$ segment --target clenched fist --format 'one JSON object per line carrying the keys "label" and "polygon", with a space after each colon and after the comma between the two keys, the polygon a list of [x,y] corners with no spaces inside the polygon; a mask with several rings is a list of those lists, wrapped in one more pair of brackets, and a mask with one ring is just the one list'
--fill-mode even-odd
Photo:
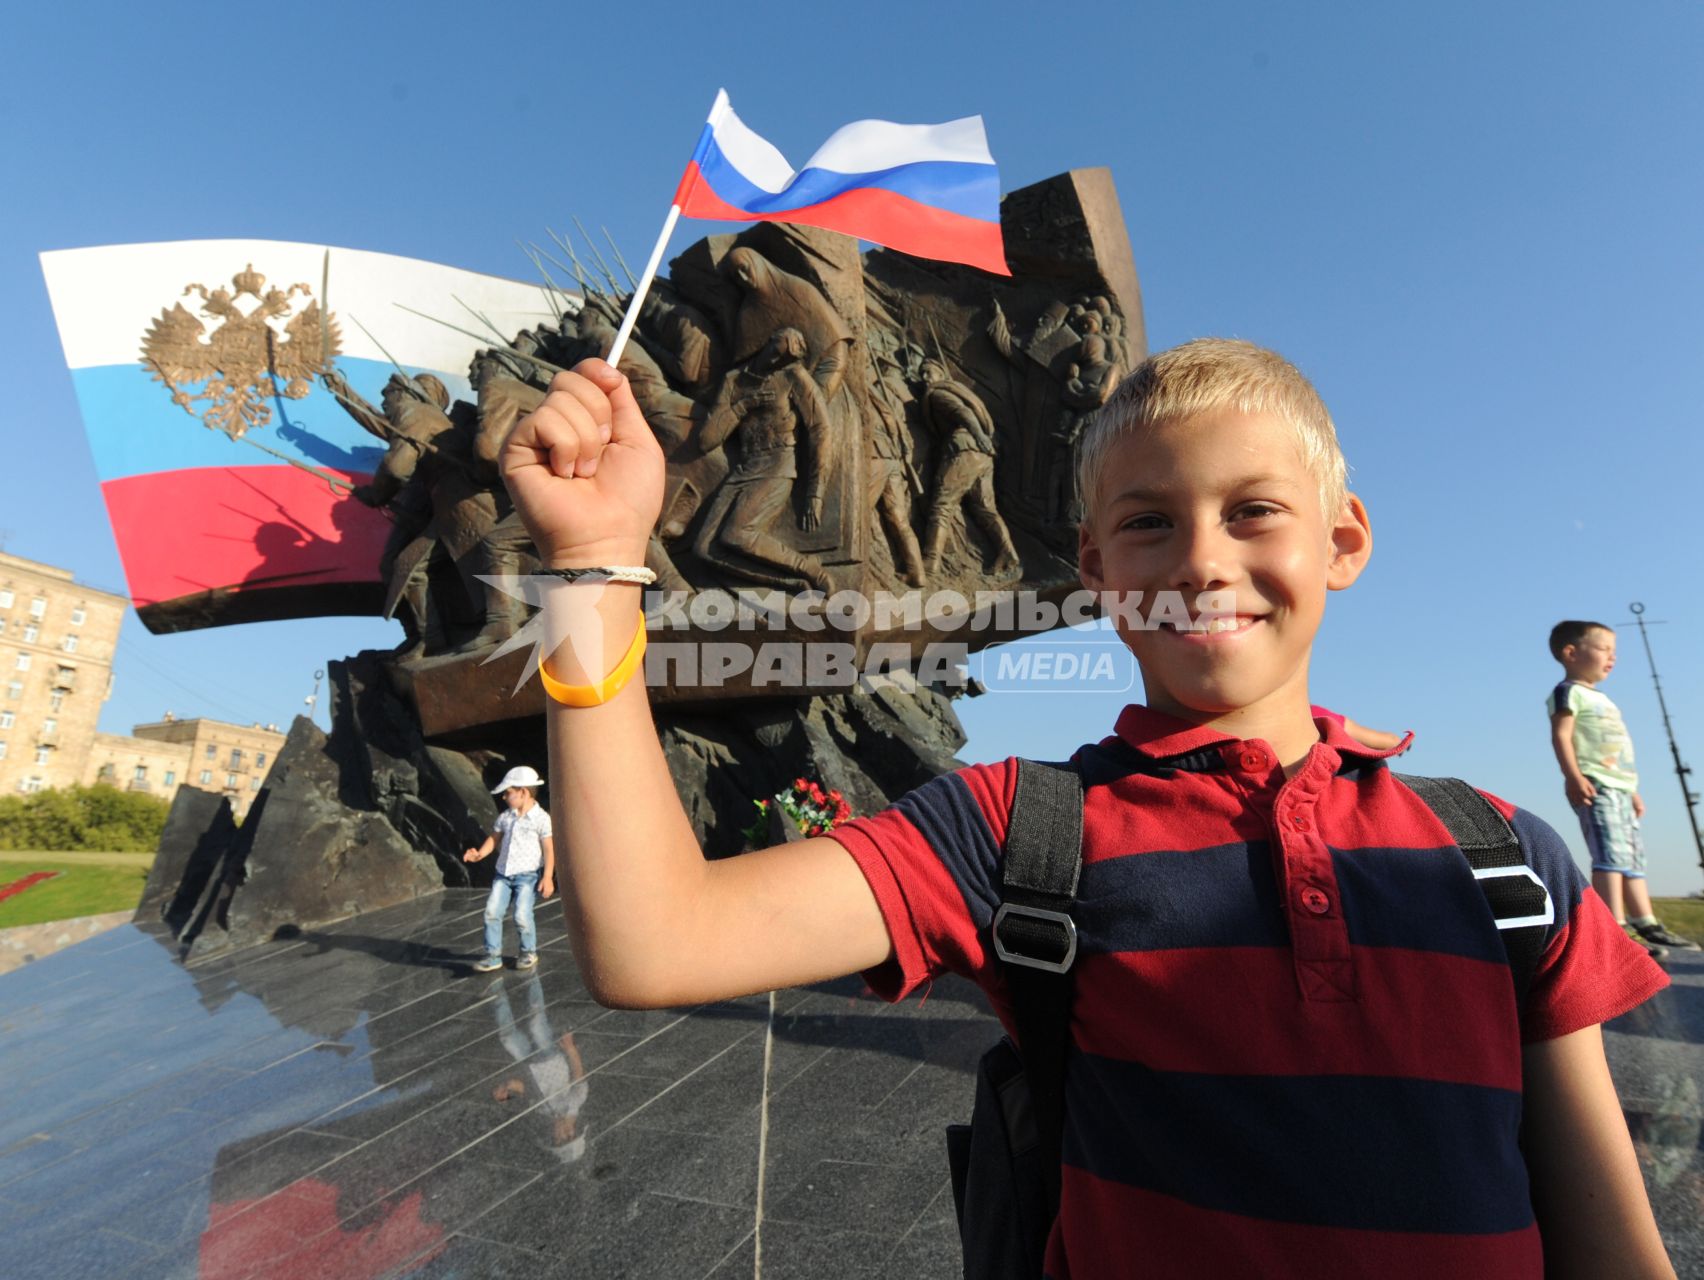
{"label": "clenched fist", "polygon": [[643,564],[649,539],[661,509],[665,478],[664,453],[642,415],[627,379],[602,360],[589,359],[556,376],[542,405],[516,423],[501,450],[498,467],[546,569]]}

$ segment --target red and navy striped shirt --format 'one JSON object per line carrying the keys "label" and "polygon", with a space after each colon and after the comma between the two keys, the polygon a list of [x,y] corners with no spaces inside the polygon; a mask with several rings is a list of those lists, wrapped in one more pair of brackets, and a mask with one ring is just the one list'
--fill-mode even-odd
{"label": "red and navy striped shirt", "polygon": [[[1557,907],[1523,1015],[1518,1015],[1501,937],[1469,865],[1429,807],[1388,773],[1384,753],[1359,745],[1330,717],[1317,720],[1323,739],[1288,780],[1269,746],[1129,706],[1111,737],[1076,754],[1086,785],[1061,1208],[1046,1255],[1050,1278],[1238,1276],[1426,1280],[1441,1275],[1541,1278],[1543,1257],[1518,1140],[1523,1043],[1562,1036],[1620,1014],[1666,985],[1666,976],[1614,923],[1551,827],[1494,797]],[[948,970],[978,981],[1011,1027],[989,935],[1017,769],[1011,760],[938,777],[879,815],[834,830],[869,880],[886,919],[896,957],[868,978],[891,1000]]]}

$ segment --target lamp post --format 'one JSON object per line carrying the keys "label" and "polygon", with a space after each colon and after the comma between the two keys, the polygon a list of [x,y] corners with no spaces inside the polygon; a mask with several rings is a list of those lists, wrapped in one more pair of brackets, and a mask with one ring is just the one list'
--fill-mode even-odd
{"label": "lamp post", "polygon": [[1689,780],[1692,768],[1683,762],[1674,733],[1648,635],[1647,626],[1644,616],[1645,606],[1639,602],[1632,602],[1629,607],[1634,616],[1646,654],[1656,692],[1659,708],[1677,777],[1680,783],[1701,868],[1704,868],[1704,835],[1701,835],[1696,809],[1701,797],[1692,790]]}
{"label": "lamp post", "polygon": [[325,673],[323,669],[315,669],[314,674],[314,681],[313,692],[305,698],[304,702],[308,709],[307,714],[311,722],[315,719],[320,683],[324,677]]}

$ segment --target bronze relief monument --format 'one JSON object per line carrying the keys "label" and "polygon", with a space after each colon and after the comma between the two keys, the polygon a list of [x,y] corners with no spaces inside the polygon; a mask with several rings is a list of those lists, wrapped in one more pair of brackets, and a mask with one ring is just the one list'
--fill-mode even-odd
{"label": "bronze relief monument", "polygon": [[[950,703],[967,690],[961,669],[923,660],[947,639],[965,653],[1018,635],[1018,624],[985,606],[1018,590],[1055,602],[1077,586],[1072,450],[1083,423],[1146,349],[1139,286],[1110,174],[1080,169],[1007,195],[1001,207],[1010,278],[873,248],[832,232],[768,223],[691,244],[650,292],[620,364],[669,460],[664,507],[646,559],[659,581],[646,595],[652,638],[646,675],[674,778],[703,845],[714,857],[738,852],[753,800],[807,773],[867,813],[951,766],[964,737]],[[496,454],[512,425],[540,402],[555,371],[607,352],[629,299],[613,287],[566,295],[557,321],[491,341],[469,368],[470,400],[452,399],[439,379],[397,375],[374,407],[330,371],[321,374],[348,412],[387,447],[375,477],[351,498],[388,511],[394,523],[384,554],[385,606],[405,630],[400,649],[332,663],[334,727],[329,740],[299,721],[267,797],[220,853],[202,855],[201,884],[177,910],[202,919],[184,941],[198,946],[334,907],[285,887],[327,858],[298,846],[288,875],[265,855],[278,840],[348,846],[347,821],[314,838],[311,755],[335,759],[340,806],[386,828],[381,845],[414,849],[417,880],[465,883],[459,851],[491,815],[483,780],[509,763],[543,761],[542,691],[527,675],[531,646],[509,643],[528,618],[511,584],[536,568],[529,541],[495,472]],[[728,626],[729,606],[755,600],[760,626]],[[842,678],[827,680],[811,665],[831,651]],[[864,679],[877,655],[886,679]]]}

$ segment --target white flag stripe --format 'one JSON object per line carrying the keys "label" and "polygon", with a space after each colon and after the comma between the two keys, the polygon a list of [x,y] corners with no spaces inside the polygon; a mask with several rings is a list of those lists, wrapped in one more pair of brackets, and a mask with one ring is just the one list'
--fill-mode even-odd
{"label": "white flag stripe", "polygon": [[[878,120],[857,121],[837,129],[804,166],[845,174],[878,172],[913,163],[943,162],[994,165],[981,116],[973,116],[934,125],[907,125]],[[725,92],[719,92],[709,118],[720,153],[752,184],[773,194],[783,191],[796,175],[783,154],[770,142],[749,128],[732,109]]]}
{"label": "white flag stripe", "polygon": [[[232,239],[107,246],[42,253],[41,260],[69,369],[137,363],[144,335],[160,313],[179,301],[211,330],[218,321],[200,314],[200,295],[182,296],[188,284],[231,290],[231,277],[250,265],[281,290],[302,282],[319,298],[326,245]],[[403,305],[473,332],[487,331],[456,299],[486,314],[505,335],[542,323],[556,324],[543,285],[477,273],[421,260],[334,246],[330,248],[329,307],[339,322],[342,355],[385,362],[379,343],[404,365],[454,372],[465,369],[477,342],[463,334],[402,309]],[[378,343],[366,337],[355,320],[372,332]],[[249,311],[253,300],[245,297],[238,306]]]}
{"label": "white flag stripe", "polygon": [[933,125],[908,125],[876,120],[854,122],[839,129],[818,149],[805,166],[841,173],[877,172],[912,163],[943,162],[994,165],[980,115]]}
{"label": "white flag stripe", "polygon": [[724,95],[719,101],[719,117],[712,122],[717,147],[725,158],[751,183],[773,194],[784,190],[795,175],[782,153],[766,140],[747,127],[727,103]]}

